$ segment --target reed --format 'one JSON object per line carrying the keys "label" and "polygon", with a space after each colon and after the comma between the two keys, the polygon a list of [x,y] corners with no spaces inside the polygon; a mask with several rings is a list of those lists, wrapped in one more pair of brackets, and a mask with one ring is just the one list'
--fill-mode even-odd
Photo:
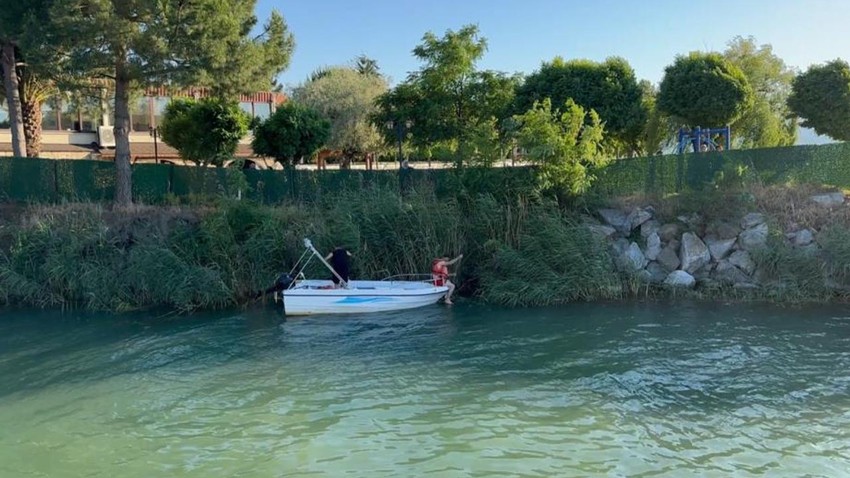
{"label": "reed", "polygon": [[[532,196],[461,195],[451,200],[437,199],[433,189],[421,184],[401,196],[396,189],[376,186],[324,196],[321,201],[272,207],[245,201],[221,200],[212,205],[173,207],[137,207],[117,211],[91,203],[27,207],[19,221],[4,222],[0,243],[0,304],[121,311],[163,306],[183,312],[248,304],[256,292],[269,287],[280,273],[289,271],[303,252],[303,238],[309,237],[322,253],[341,245],[353,251],[352,274],[354,278],[379,279],[395,274],[428,273],[433,257],[463,253],[466,258],[453,269],[462,294],[490,303],[508,306],[538,306],[590,300],[667,297],[669,293],[616,271],[606,245],[591,234],[578,218],[555,202]],[[822,229],[818,236],[819,252],[814,254],[787,245],[781,234],[771,237],[768,247],[754,255],[760,280],[767,286],[753,292],[721,287],[681,293],[683,297],[713,299],[765,299],[787,302],[850,297],[850,224],[841,221]],[[315,260],[306,271],[307,276],[323,278],[331,275]],[[805,217],[820,226],[829,221],[813,212]]]}

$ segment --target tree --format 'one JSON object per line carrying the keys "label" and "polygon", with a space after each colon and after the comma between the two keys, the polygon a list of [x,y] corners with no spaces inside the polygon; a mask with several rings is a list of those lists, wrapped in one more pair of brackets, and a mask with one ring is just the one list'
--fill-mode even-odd
{"label": "tree", "polygon": [[539,165],[538,174],[543,188],[552,190],[562,196],[579,194],[587,190],[593,178],[588,171],[590,167],[602,165],[605,161],[600,152],[600,145],[603,139],[603,127],[599,116],[592,110],[588,113],[570,98],[565,102],[563,110],[552,109],[552,101],[548,98],[536,103],[525,113],[514,118],[518,125],[517,140],[519,146],[525,149],[529,158]]}
{"label": "tree", "polygon": [[643,92],[643,100],[645,109],[650,112],[643,132],[638,143],[638,151],[645,155],[654,155],[663,151],[666,146],[672,142],[675,136],[676,126],[671,118],[660,111],[657,106],[657,100],[658,90],[652,83],[647,80],[643,80],[638,84]]}
{"label": "tree", "polygon": [[179,99],[168,104],[165,110],[159,133],[163,141],[179,151],[181,158],[202,165],[212,164],[219,167],[227,160],[233,158],[241,138],[247,134],[251,118],[239,108],[238,103],[215,99],[196,101],[189,99]]}
{"label": "tree", "polygon": [[354,67],[357,72],[363,75],[372,76],[380,76],[380,70],[378,66],[377,61],[364,55],[359,55],[355,60],[355,65]]}
{"label": "tree", "polygon": [[768,44],[758,46],[753,37],[745,38],[739,36],[732,40],[723,54],[729,62],[741,69],[753,89],[754,95],[754,105],[731,125],[734,144],[740,148],[761,148],[793,145],[796,141],[797,133],[797,121],[790,112],[787,103],[795,73],[785,65],[784,61],[773,53],[772,46]]}
{"label": "tree", "polygon": [[381,143],[381,136],[376,127],[368,119],[376,111],[375,100],[388,89],[386,81],[378,74],[364,74],[350,68],[331,68],[323,75],[296,88],[293,93],[293,100],[322,114],[331,124],[330,135],[326,147],[344,152],[346,166],[358,154],[377,149]]}
{"label": "tree", "polygon": [[717,53],[707,53],[693,52],[686,56],[678,56],[673,64],[667,67],[659,89],[658,106],[660,111],[689,126],[717,127],[729,124],[736,120],[752,106],[753,100],[752,89],[742,71]]}
{"label": "tree", "polygon": [[[43,19],[46,15],[50,4],[49,0],[30,0],[25,2],[10,2],[0,10],[0,74],[3,78],[2,87],[8,108],[12,139],[13,155],[18,156],[37,156],[40,148],[41,114],[41,92],[46,83],[39,78],[32,67],[22,61],[21,49],[30,49],[29,55],[31,59],[36,57],[36,47],[43,47]],[[37,123],[30,113],[35,113],[37,107]],[[26,126],[36,124],[35,128]]]}
{"label": "tree", "polygon": [[330,136],[331,123],[317,112],[291,101],[281,106],[267,119],[255,127],[252,145],[255,154],[271,157],[286,167],[292,167],[297,159],[311,155],[327,142]]}
{"label": "tree", "polygon": [[813,65],[805,72],[796,77],[793,83],[792,92],[788,99],[788,105],[792,112],[803,119],[802,126],[813,128],[819,135],[827,135],[836,140],[843,141],[850,141],[850,67],[845,60],[837,59],[822,65]]}
{"label": "tree", "polygon": [[216,95],[227,97],[241,90],[267,88],[271,86],[273,78],[287,66],[294,43],[280,14],[274,11],[259,36],[249,36],[257,21],[253,13],[255,0],[199,0],[188,2],[177,0],[55,0],[51,13],[51,25],[58,42],[68,51],[59,67],[85,78],[110,78],[115,83],[116,203],[127,206],[132,200],[129,136],[130,126],[129,100],[132,89],[150,85],[185,86],[210,86]]}
{"label": "tree", "polygon": [[[512,100],[517,79],[502,73],[476,70],[476,63],[483,56],[487,46],[486,39],[480,37],[477,26],[468,25],[455,32],[449,29],[441,39],[429,31],[424,35],[420,44],[413,49],[414,56],[423,62],[423,66],[395,88],[377,99],[379,112],[373,116],[373,123],[379,127],[390,121],[413,121],[409,131],[413,144],[420,149],[441,145],[451,152],[458,166],[462,166],[464,154],[469,152],[470,135],[481,130],[482,125],[497,124],[506,112]],[[382,128],[388,142],[394,140],[394,132]]]}
{"label": "tree", "polygon": [[553,61],[543,64],[540,69],[527,77],[522,85],[517,89],[515,111],[523,112],[532,107],[534,103],[550,98],[553,104],[560,105],[571,99],[584,108],[596,111],[605,125],[606,143],[617,149],[621,144],[633,152],[639,150],[639,142],[645,127],[649,113],[643,100],[643,92],[638,83],[634,71],[626,60],[618,57],[611,57],[600,63],[587,60],[565,61],[557,56]]}
{"label": "tree", "polygon": [[17,63],[14,44],[8,41],[3,41],[0,45],[0,53],[2,64],[4,95],[8,107],[13,153],[15,157],[24,157],[26,149],[25,137],[22,119],[22,108],[20,94],[19,77],[17,71]]}

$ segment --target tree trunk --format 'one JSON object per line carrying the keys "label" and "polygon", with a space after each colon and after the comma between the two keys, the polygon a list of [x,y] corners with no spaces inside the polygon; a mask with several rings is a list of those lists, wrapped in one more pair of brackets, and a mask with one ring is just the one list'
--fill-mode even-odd
{"label": "tree trunk", "polygon": [[132,172],[130,162],[130,149],[129,138],[130,124],[129,101],[130,79],[126,70],[126,65],[122,56],[116,65],[115,117],[114,136],[116,144],[115,157],[116,182],[115,187],[115,203],[120,206],[129,206],[132,202]]}
{"label": "tree trunk", "polygon": [[24,131],[22,120],[22,109],[20,98],[19,84],[16,65],[16,60],[13,43],[8,42],[3,42],[0,57],[2,57],[2,66],[5,86],[12,140],[13,156],[22,158],[25,154],[26,147]]}
{"label": "tree trunk", "polygon": [[41,103],[37,101],[23,101],[22,106],[24,135],[26,143],[26,156],[35,158],[40,155],[42,143],[41,141],[42,133],[42,120],[43,116],[41,108]]}

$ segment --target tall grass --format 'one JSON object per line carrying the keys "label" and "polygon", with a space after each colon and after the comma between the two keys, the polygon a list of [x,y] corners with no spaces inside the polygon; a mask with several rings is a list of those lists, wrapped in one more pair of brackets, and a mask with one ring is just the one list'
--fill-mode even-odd
{"label": "tall grass", "polygon": [[[378,279],[397,274],[428,273],[433,257],[464,253],[464,259],[454,269],[461,292],[491,303],[512,306],[550,305],[573,301],[617,298],[642,293],[633,278],[617,273],[605,245],[557,204],[536,196],[532,198],[480,195],[442,201],[427,187],[412,188],[401,197],[396,189],[377,186],[325,197],[321,202],[270,207],[243,201],[224,200],[212,207],[110,209],[90,204],[30,208],[18,225],[6,225],[0,241],[0,304],[18,304],[37,307],[73,307],[120,311],[164,305],[183,312],[247,304],[257,292],[270,287],[279,274],[290,270],[303,252],[303,239],[308,236],[323,254],[337,246],[347,247],[353,254],[352,277],[362,279]],[[754,295],[786,301],[850,297],[850,227],[843,223],[822,230],[818,237],[820,251],[815,254],[787,245],[782,235],[771,237],[768,247],[755,255],[760,281],[768,285]],[[325,278],[331,274],[315,260],[305,271],[308,277]]]}
{"label": "tall grass", "polygon": [[[511,305],[552,303],[596,297],[612,279],[600,245],[594,243],[586,231],[562,216],[556,205],[523,200],[507,203],[489,196],[446,201],[437,199],[432,190],[410,191],[402,198],[396,190],[376,187],[354,192],[343,192],[320,203],[267,207],[244,201],[221,201],[216,207],[203,209],[145,208],[127,211],[113,211],[90,204],[30,210],[14,234],[10,246],[0,252],[0,302],[42,307],[78,307],[102,310],[127,310],[166,305],[181,311],[230,306],[246,302],[254,293],[269,287],[280,273],[290,270],[303,251],[303,239],[308,236],[322,253],[341,245],[353,251],[352,274],[354,278],[377,279],[397,274],[429,273],[432,258],[463,253],[466,257],[455,269],[464,290],[492,302]],[[315,260],[305,272],[308,276],[324,278],[331,274]]]}

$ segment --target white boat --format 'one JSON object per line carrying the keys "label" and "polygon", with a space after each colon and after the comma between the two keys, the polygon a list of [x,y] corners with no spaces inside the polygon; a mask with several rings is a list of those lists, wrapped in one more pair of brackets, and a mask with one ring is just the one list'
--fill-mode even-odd
{"label": "white boat", "polygon": [[[309,239],[304,239],[306,250],[290,274],[305,267],[299,265],[308,253],[307,263],[314,257],[321,261],[340,281],[341,287],[335,288],[332,280],[308,280],[300,273],[295,273],[295,279],[290,275],[285,275],[282,294],[285,315],[339,314],[364,313],[411,309],[435,304],[448,293],[448,287],[435,285],[430,275],[416,274],[392,277],[379,281],[356,280],[344,281],[314,248]],[[428,277],[428,280],[413,280],[416,277]],[[402,277],[409,277],[411,280],[397,280]]]}

